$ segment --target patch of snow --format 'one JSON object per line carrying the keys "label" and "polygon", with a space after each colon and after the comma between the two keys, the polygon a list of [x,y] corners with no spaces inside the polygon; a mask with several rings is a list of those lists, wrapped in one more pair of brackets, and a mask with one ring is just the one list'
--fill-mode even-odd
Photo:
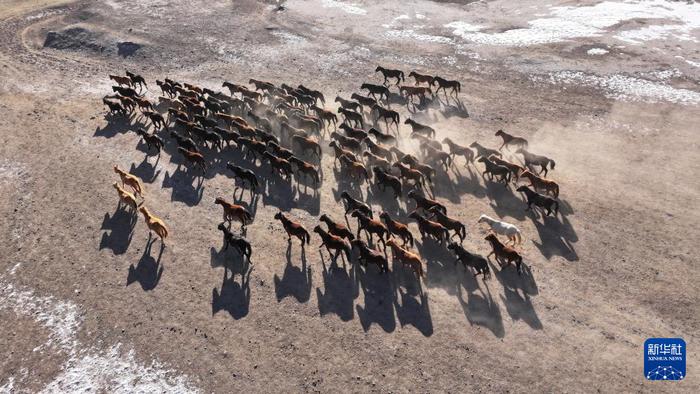
{"label": "patch of snow", "polygon": [[278,37],[287,44],[297,45],[305,43],[307,40],[303,37],[288,32],[276,30],[272,31],[272,35]]}
{"label": "patch of snow", "polygon": [[683,60],[688,64],[694,67],[699,68],[700,68],[700,62],[698,62],[692,61],[683,57],[684,56],[677,55],[676,58],[679,58]]}
{"label": "patch of snow", "polygon": [[555,84],[561,84],[592,87],[603,90],[606,96],[613,99],[625,101],[632,101],[652,103],[663,102],[669,102],[687,105],[695,105],[700,104],[700,93],[692,90],[675,88],[666,84],[618,74],[607,76],[599,76],[576,71],[563,71],[552,73],[545,77],[535,76],[530,78],[537,82],[547,82]]}
{"label": "patch of snow", "polygon": [[670,2],[662,0],[627,0],[622,2],[614,1],[604,1],[591,6],[575,7],[577,6],[552,7],[549,17],[536,19],[528,22],[529,26],[496,33],[483,32],[481,27],[459,21],[446,24],[445,27],[453,28],[453,34],[465,40],[486,45],[525,46],[558,42],[576,38],[601,36],[606,33],[607,29],[621,22],[636,19],[663,19],[674,24],[652,25],[639,29],[620,32],[614,37],[626,42],[634,43],[673,36],[680,40],[696,40],[690,33],[700,26],[700,3]]}
{"label": "patch of snow", "polygon": [[322,0],[322,3],[325,8],[337,8],[349,14],[362,15],[368,14],[366,10],[360,7],[355,3],[346,3],[336,0]]}
{"label": "patch of snow", "polygon": [[190,385],[186,377],[182,376],[171,376],[172,372],[167,370],[161,363],[154,361],[149,365],[144,365],[136,360],[133,351],[123,354],[119,349],[121,345],[117,344],[105,352],[101,353],[91,353],[69,360],[61,373],[40,392],[45,393],[79,392],[142,393],[190,393],[199,391]]}
{"label": "patch of snow", "polygon": [[8,271],[10,275],[14,276],[17,270],[21,265],[21,262],[18,262]]}
{"label": "patch of snow", "polygon": [[681,77],[682,73],[677,68],[671,68],[673,69],[659,70],[643,73],[641,74],[645,77],[649,77],[653,79],[664,81],[673,78]]}
{"label": "patch of snow", "polygon": [[592,48],[587,51],[588,56],[589,55],[603,55],[608,53],[609,51],[603,48]]}
{"label": "patch of snow", "polygon": [[[69,356],[63,365],[59,374],[46,386],[40,391],[44,393],[82,392],[145,393],[182,393],[199,392],[197,388],[193,387],[187,376],[178,375],[156,360],[145,366],[136,360],[133,350],[126,353],[120,352],[120,344],[116,344],[105,352],[94,348],[82,349],[76,337],[82,321],[82,312],[79,306],[73,302],[60,300],[52,296],[39,296],[31,289],[21,288],[5,280],[6,275],[0,275],[0,309],[9,309],[18,315],[30,317],[49,330],[49,339],[34,351],[39,351],[55,349]],[[23,368],[17,375],[8,377],[8,381],[0,387],[0,394],[22,389],[14,387],[26,377],[26,372]],[[7,272],[12,276],[19,263]]]}
{"label": "patch of snow", "polygon": [[419,33],[412,29],[408,29],[404,30],[389,30],[385,32],[385,37],[392,39],[407,39],[428,42],[447,44],[453,42],[452,38],[447,37],[424,34]]}
{"label": "patch of snow", "polygon": [[75,348],[76,342],[75,336],[82,320],[78,306],[72,303],[58,300],[51,296],[37,296],[32,290],[20,289],[16,287],[11,283],[4,283],[0,280],[0,309],[11,309],[18,315],[29,316],[47,328],[50,332],[50,337],[45,346],[56,346],[69,353]]}

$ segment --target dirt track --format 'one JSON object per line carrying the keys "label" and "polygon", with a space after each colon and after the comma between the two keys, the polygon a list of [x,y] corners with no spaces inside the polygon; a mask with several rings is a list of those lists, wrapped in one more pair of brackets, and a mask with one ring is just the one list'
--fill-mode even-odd
{"label": "dirt track", "polygon": [[[194,6],[186,2],[79,2],[51,8],[46,2],[2,2],[0,31],[0,237],[0,345],[8,355],[0,364],[0,391],[70,391],[88,387],[110,391],[277,391],[484,392],[700,391],[697,352],[688,352],[688,377],[682,382],[655,384],[642,379],[642,344],[647,337],[683,337],[690,347],[698,340],[700,288],[694,249],[699,238],[698,68],[691,63],[699,44],[667,37],[661,44],[622,45],[609,35],[567,37],[561,41],[513,46],[463,41],[445,24],[462,19],[492,27],[468,40],[506,40],[498,35],[550,11],[535,2],[479,2],[465,5],[422,1],[348,4],[334,1],[287,2],[281,12],[268,3],[247,0]],[[253,245],[252,272],[224,278],[224,265],[233,254],[221,251],[220,208],[212,203],[217,196],[232,197],[233,181],[226,172],[225,161],[239,158],[205,152],[218,160],[200,185],[181,164],[171,142],[156,164],[131,130],[139,124],[106,120],[99,100],[111,90],[107,75],[135,69],[147,78],[151,99],[159,94],[155,81],[167,76],[218,90],[223,80],[245,83],[249,77],[321,89],[327,98],[350,95],[364,81],[382,82],[373,71],[377,64],[444,75],[462,81],[461,99],[470,114],[468,118],[430,111],[417,117],[438,130],[438,140],[448,136],[466,146],[475,140],[493,148],[500,142],[493,134],[499,127],[528,138],[532,148],[557,160],[551,177],[561,185],[561,214],[555,220],[525,212],[520,195],[463,168],[439,174],[434,193],[467,228],[466,249],[485,255],[490,252],[477,219],[482,212],[518,224],[526,238],[521,250],[529,269],[522,278],[509,268],[485,282],[454,266],[452,255],[436,244],[419,242],[417,248],[428,265],[422,294],[407,270],[380,277],[375,270],[329,265],[327,252],[318,253],[315,233],[304,257],[296,240],[289,249],[281,226],[272,217],[281,208],[312,229],[323,212],[342,219],[338,178],[329,149],[322,160],[323,184],[317,192],[272,183],[256,202],[244,197],[256,216],[246,235]],[[173,234],[161,255],[158,241],[147,250],[147,229],[140,215],[132,231],[128,216],[116,208],[114,163],[131,170],[146,181],[146,204],[167,222]],[[398,206],[384,194],[364,186],[361,193],[376,211],[386,209],[404,216],[414,208],[404,197]],[[63,49],[43,48],[48,31],[69,32]],[[654,22],[642,17],[605,29],[625,32]],[[120,55],[117,43],[129,41],[142,46],[127,57]],[[601,58],[587,53],[591,48],[607,48]],[[415,149],[407,138],[403,148]]]}

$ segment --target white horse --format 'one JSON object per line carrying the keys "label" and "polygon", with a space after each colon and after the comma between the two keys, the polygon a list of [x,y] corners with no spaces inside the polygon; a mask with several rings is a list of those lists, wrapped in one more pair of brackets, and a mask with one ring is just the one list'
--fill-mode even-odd
{"label": "white horse", "polygon": [[477,223],[488,223],[491,228],[495,233],[507,236],[514,246],[516,239],[518,244],[522,244],[522,238],[520,230],[516,226],[512,224],[494,219],[486,215],[482,214],[479,219]]}

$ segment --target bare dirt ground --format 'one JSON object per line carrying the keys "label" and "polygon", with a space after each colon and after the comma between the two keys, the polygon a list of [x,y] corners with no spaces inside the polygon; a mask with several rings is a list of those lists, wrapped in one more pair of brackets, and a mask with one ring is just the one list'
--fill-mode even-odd
{"label": "bare dirt ground", "polygon": [[[333,392],[593,392],[700,392],[697,344],[700,322],[697,248],[700,194],[697,127],[699,118],[697,4],[681,2],[540,2],[320,1],[258,2],[110,1],[0,1],[0,305],[0,391],[238,392]],[[393,274],[382,276],[372,269],[331,265],[315,234],[303,257],[296,241],[289,247],[274,214],[283,209],[313,229],[321,212],[342,218],[338,179],[329,150],[322,159],[323,183],[317,193],[273,184],[255,202],[244,196],[256,216],[246,235],[254,247],[251,273],[224,276],[233,254],[221,251],[220,208],[212,203],[217,196],[231,197],[234,183],[219,160],[200,185],[182,165],[170,142],[157,163],[132,131],[139,121],[106,120],[100,98],[111,91],[107,75],[133,70],[146,76],[151,100],[160,94],[154,81],[167,76],[218,90],[223,80],[245,83],[249,77],[321,89],[328,98],[349,96],[363,82],[381,83],[376,65],[433,73],[462,81],[461,99],[470,115],[447,117],[437,109],[415,116],[465,146],[475,140],[494,148],[500,141],[493,134],[499,127],[528,138],[532,149],[557,160],[550,177],[561,185],[561,214],[556,218],[527,213],[521,196],[462,167],[438,175],[434,193],[452,215],[467,224],[466,249],[486,256],[490,251],[477,220],[482,212],[519,225],[526,239],[520,249],[529,270],[521,277],[508,268],[484,282],[452,264],[453,256],[435,243],[417,243],[428,270],[421,292],[408,273],[395,265]],[[135,224],[116,206],[114,163],[131,170],[146,181],[146,203],[172,229],[167,249],[147,248],[148,231],[140,215]],[[688,375],[683,382],[648,383],[642,373],[643,340],[655,336],[684,338],[688,345]],[[386,209],[404,216],[414,207],[405,197],[393,205],[375,188],[360,190],[376,211]],[[58,32],[59,40],[44,48],[48,31]],[[221,160],[235,160],[234,154],[206,153]]]}

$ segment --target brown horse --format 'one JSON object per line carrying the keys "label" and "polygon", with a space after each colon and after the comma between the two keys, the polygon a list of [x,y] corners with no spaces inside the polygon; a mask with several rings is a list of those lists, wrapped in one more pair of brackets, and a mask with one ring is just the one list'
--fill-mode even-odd
{"label": "brown horse", "polygon": [[369,247],[365,241],[358,239],[351,241],[351,246],[359,249],[360,253],[358,260],[359,263],[365,267],[369,264],[375,264],[380,269],[380,273],[389,273],[388,263],[386,259],[382,253],[373,248]]}
{"label": "brown horse", "polygon": [[522,257],[520,255],[515,249],[500,242],[495,234],[491,233],[484,238],[492,245],[492,252],[487,257],[495,254],[496,261],[498,262],[502,270],[505,265],[516,263],[516,268],[519,275],[521,274]]}
{"label": "brown horse", "polygon": [[396,235],[401,238],[404,246],[408,243],[412,248],[414,245],[414,241],[413,236],[406,224],[402,223],[391,218],[389,214],[383,211],[380,215],[380,219],[384,220],[384,221],[389,232],[389,236]]}
{"label": "brown horse", "polygon": [[508,147],[513,146],[520,148],[528,148],[528,142],[525,138],[514,136],[503,131],[503,130],[499,129],[494,135],[499,136],[503,139],[503,144],[499,148],[500,151],[504,146]]}
{"label": "brown horse", "polygon": [[474,163],[474,152],[469,148],[465,146],[462,146],[458,144],[453,142],[450,138],[443,138],[442,143],[447,145],[449,149],[451,155],[453,159],[457,156],[463,156],[466,160],[465,168],[470,163]]}
{"label": "brown horse", "polygon": [[545,178],[548,172],[548,164],[551,170],[553,170],[555,166],[554,160],[547,158],[549,157],[533,154],[522,148],[520,148],[514,153],[519,153],[523,155],[525,166],[530,167],[534,165],[539,166],[541,168],[538,174],[544,173]]}
{"label": "brown horse", "polygon": [[371,218],[360,211],[357,210],[352,213],[351,217],[356,217],[358,222],[357,238],[360,238],[360,232],[364,230],[369,239],[370,244],[373,239],[373,234],[376,234],[381,242],[385,244],[385,237],[388,233],[388,230],[380,220]]}
{"label": "brown horse", "polygon": [[416,220],[418,224],[419,230],[421,235],[424,242],[427,235],[442,243],[448,241],[450,237],[448,229],[441,225],[440,223],[429,220],[419,214],[415,210],[407,216]]}
{"label": "brown horse", "polygon": [[525,170],[521,175],[522,177],[530,180],[531,186],[536,190],[542,190],[546,192],[544,193],[551,194],[554,198],[558,198],[559,192],[559,186],[556,182],[542,178],[534,174],[528,170]]}
{"label": "brown horse", "polygon": [[227,202],[223,198],[217,197],[215,200],[215,204],[221,205],[223,209],[223,221],[229,223],[229,227],[233,220],[242,223],[243,228],[252,221],[252,216],[243,206]]}
{"label": "brown horse", "polygon": [[392,251],[393,259],[400,262],[404,265],[410,267],[418,278],[420,281],[420,278],[425,276],[423,265],[422,261],[418,255],[412,252],[406,250],[401,247],[392,239],[388,240],[385,244],[390,247]]}
{"label": "brown horse", "polygon": [[409,73],[409,77],[413,77],[415,80],[415,85],[419,85],[421,83],[426,83],[431,86],[432,86],[433,80],[434,77],[426,74],[421,74],[414,71],[413,71]]}
{"label": "brown horse", "polygon": [[328,228],[328,232],[336,236],[349,239],[351,242],[355,238],[351,231],[343,224],[335,221],[327,215],[324,214],[318,219],[326,224]]}
{"label": "brown horse", "polygon": [[[347,259],[349,262],[351,259],[351,249],[347,242],[342,238],[331,234],[322,229],[318,224],[313,230],[321,237],[322,241],[319,249],[325,246],[328,252],[334,258],[332,259],[337,259],[338,255],[342,252],[344,252]],[[336,252],[334,256],[330,250],[335,250]]]}
{"label": "brown horse", "polygon": [[299,239],[301,242],[302,249],[304,245],[310,243],[310,235],[306,229],[301,224],[296,222],[289,218],[283,213],[280,211],[274,215],[274,219],[281,221],[284,229],[288,236],[288,242],[291,242],[291,237],[292,235]]}
{"label": "brown horse", "polygon": [[206,172],[207,165],[202,154],[197,152],[190,151],[182,147],[177,147],[178,151],[185,157],[188,162],[201,168],[202,172]]}

